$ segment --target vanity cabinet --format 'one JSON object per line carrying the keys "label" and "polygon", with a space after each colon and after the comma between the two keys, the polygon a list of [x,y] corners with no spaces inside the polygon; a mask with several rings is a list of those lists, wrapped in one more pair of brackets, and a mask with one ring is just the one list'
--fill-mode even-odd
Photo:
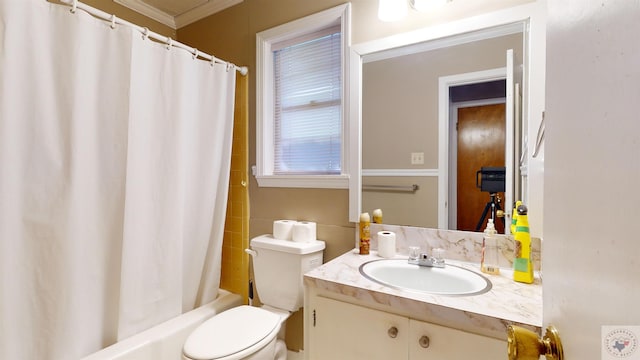
{"label": "vanity cabinet", "polygon": [[375,310],[319,296],[313,299],[314,306],[310,314],[304,314],[311,317],[309,340],[309,349],[305,349],[305,354],[309,355],[308,360],[335,359],[365,359],[372,360],[403,359],[408,358],[408,333],[409,323],[408,318],[386,312]]}
{"label": "vanity cabinet", "polygon": [[447,359],[505,359],[507,355],[507,346],[506,341],[474,334],[418,320],[384,311],[369,308],[321,296],[313,296],[309,301],[309,307],[305,314],[309,323],[307,330],[308,341],[304,356],[308,360],[343,359],[347,360],[358,359]]}
{"label": "vanity cabinet", "polygon": [[474,359],[497,360],[507,359],[507,344],[506,340],[500,340],[426,322],[410,319],[409,322],[409,359]]}

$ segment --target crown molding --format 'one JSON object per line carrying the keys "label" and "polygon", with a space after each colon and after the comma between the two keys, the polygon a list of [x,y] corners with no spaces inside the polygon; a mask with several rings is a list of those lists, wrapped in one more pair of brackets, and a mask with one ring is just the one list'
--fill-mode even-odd
{"label": "crown molding", "polygon": [[203,4],[175,17],[175,22],[176,28],[180,28],[195,22],[201,19],[214,14],[232,6],[236,5],[243,2],[243,0],[209,0],[207,3]]}
{"label": "crown molding", "polygon": [[242,2],[244,0],[211,0],[199,6],[193,8],[181,14],[174,16],[148,4],[142,0],[112,0],[119,4],[150,18],[163,24],[173,29],[178,29],[211,15]]}
{"label": "crown molding", "polygon": [[174,29],[177,29],[174,17],[154,7],[149,5],[143,1],[139,0],[112,0],[116,3],[126,7],[141,14],[159,22],[165,25]]}

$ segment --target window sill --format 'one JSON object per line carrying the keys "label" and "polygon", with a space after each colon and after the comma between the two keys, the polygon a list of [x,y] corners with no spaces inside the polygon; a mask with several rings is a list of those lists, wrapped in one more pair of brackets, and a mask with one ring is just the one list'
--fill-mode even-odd
{"label": "window sill", "polygon": [[316,188],[339,189],[349,189],[349,176],[344,174],[342,175],[257,175],[256,178],[259,187],[299,188]]}

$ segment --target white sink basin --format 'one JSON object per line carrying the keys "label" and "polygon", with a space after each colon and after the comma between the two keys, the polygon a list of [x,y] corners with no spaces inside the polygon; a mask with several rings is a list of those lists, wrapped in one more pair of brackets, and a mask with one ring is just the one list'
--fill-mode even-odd
{"label": "white sink basin", "polygon": [[411,291],[442,295],[465,296],[482,294],[490,290],[492,286],[491,282],[485,277],[472,271],[453,265],[448,264],[443,268],[418,266],[408,263],[406,259],[385,259],[369,261],[360,266],[360,274],[373,281],[391,287]]}

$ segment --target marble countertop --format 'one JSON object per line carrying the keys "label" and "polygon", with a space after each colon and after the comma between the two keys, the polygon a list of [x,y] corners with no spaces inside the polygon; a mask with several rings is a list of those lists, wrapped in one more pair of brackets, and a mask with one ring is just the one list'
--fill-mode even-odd
{"label": "marble countertop", "polygon": [[[455,296],[439,295],[402,290],[382,285],[366,278],[359,273],[359,266],[368,261],[381,259],[374,250],[370,255],[360,255],[354,250],[340,256],[305,274],[304,283],[306,287],[312,287],[353,301],[358,304],[397,313],[412,318],[500,339],[506,339],[506,327],[511,324],[525,327],[540,334],[542,324],[542,288],[540,279],[536,276],[534,284],[524,284],[513,281],[511,269],[501,269],[501,275],[482,274],[492,282],[492,289],[484,294],[469,296]],[[460,266],[479,273],[479,264],[447,259],[447,263]],[[406,255],[396,255],[398,259],[406,259]]]}

